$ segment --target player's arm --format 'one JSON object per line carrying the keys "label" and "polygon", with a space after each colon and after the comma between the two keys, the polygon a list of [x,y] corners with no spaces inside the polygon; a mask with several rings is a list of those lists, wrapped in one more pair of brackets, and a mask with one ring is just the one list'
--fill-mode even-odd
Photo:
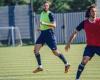
{"label": "player's arm", "polygon": [[52,27],[55,28],[56,27],[56,23],[54,22],[49,23],[43,22],[39,22],[43,25],[46,25],[52,28]]}
{"label": "player's arm", "polygon": [[49,16],[50,23],[42,22],[41,23],[41,24],[49,26],[51,28],[55,28],[56,27],[56,23],[54,18],[54,14],[50,12],[48,16]]}
{"label": "player's arm", "polygon": [[70,46],[73,41],[76,37],[78,32],[82,30],[84,27],[84,21],[82,21],[76,28],[75,30],[70,37],[67,44],[65,45],[65,49],[67,52],[69,48],[70,50]]}
{"label": "player's arm", "polygon": [[[40,22],[40,24],[49,26],[51,28],[55,28],[56,27],[56,23],[54,22],[48,23],[44,22]],[[39,27],[37,30],[37,31],[41,31]]]}
{"label": "player's arm", "polygon": [[65,46],[65,50],[68,51],[68,49],[69,49],[71,44],[76,37],[78,32],[79,31],[75,30],[70,37],[68,42]]}

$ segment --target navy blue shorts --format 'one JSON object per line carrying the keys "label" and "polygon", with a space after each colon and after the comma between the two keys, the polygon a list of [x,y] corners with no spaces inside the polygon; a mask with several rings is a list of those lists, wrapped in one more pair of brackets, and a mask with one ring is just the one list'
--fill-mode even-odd
{"label": "navy blue shorts", "polygon": [[51,50],[56,50],[57,48],[56,44],[57,46],[56,39],[56,38],[52,29],[48,29],[48,30],[41,31],[41,33],[36,42],[36,44],[40,44],[44,45],[46,43]]}
{"label": "navy blue shorts", "polygon": [[87,45],[84,51],[83,57],[84,56],[88,56],[92,58],[95,54],[99,55],[100,57],[100,47],[96,46],[89,46]]}

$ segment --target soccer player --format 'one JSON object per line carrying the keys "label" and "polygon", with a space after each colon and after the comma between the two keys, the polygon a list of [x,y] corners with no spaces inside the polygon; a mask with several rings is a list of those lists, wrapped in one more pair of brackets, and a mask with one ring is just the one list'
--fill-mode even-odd
{"label": "soccer player", "polygon": [[85,67],[85,66],[88,62],[88,61],[92,59],[92,58],[95,54],[95,53],[100,56],[100,18],[96,18],[96,6],[94,4],[90,6],[87,10],[85,15],[86,19],[81,22],[76,28],[75,30],[70,37],[70,38],[66,46],[65,45],[65,50],[68,50],[70,47],[71,42],[74,40],[78,32],[82,30],[83,28],[86,34],[86,40],[87,44],[85,50],[84,51],[83,58],[80,64],[79,64],[76,76],[76,80],[80,80],[80,76]]}
{"label": "soccer player", "polygon": [[41,61],[40,53],[39,52],[41,48],[42,48],[45,43],[47,44],[50,49],[51,49],[55,56],[59,57],[65,65],[65,73],[67,73],[70,66],[63,55],[63,54],[60,53],[62,52],[59,52],[56,45],[57,45],[56,42],[54,32],[53,31],[55,27],[56,29],[56,24],[54,18],[54,17],[51,11],[49,11],[49,7],[50,3],[47,1],[46,1],[43,6],[43,11],[40,16],[40,26],[39,31],[40,29],[41,33],[37,40],[34,48],[34,52],[38,65],[38,66],[33,72],[33,73],[37,73],[38,72],[43,71],[43,69]]}

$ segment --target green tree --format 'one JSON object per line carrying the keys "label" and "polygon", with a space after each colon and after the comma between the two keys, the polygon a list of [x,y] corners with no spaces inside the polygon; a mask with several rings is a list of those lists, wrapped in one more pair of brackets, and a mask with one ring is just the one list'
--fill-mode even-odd
{"label": "green tree", "polygon": [[69,10],[72,11],[82,11],[86,10],[87,7],[92,4],[95,3],[95,0],[72,0],[74,1],[69,1],[69,3],[67,4],[69,4],[71,9]]}
{"label": "green tree", "polygon": [[[75,11],[82,11],[86,10],[86,9],[90,4],[95,3],[96,0],[48,0],[49,1],[52,3],[51,8],[52,11],[55,12],[62,12]],[[36,13],[40,13],[42,9],[43,2],[47,0],[44,0],[33,0],[33,8]]]}
{"label": "green tree", "polygon": [[[54,12],[61,12],[76,11],[82,11],[86,10],[87,7],[91,4],[96,2],[96,0],[47,0],[50,1],[52,4],[50,9]],[[21,5],[25,4],[29,4],[30,2],[31,1],[33,5],[33,11],[37,13],[40,13],[42,10],[42,6],[45,1],[48,1],[46,0],[0,0],[0,6],[7,5],[13,5],[17,4]]]}
{"label": "green tree", "polygon": [[[54,12],[63,12],[71,8],[69,7],[68,2],[70,0],[47,0],[50,1],[52,5],[51,5],[50,9]],[[40,13],[42,10],[42,6],[45,1],[48,1],[46,0],[33,0],[33,9],[36,13]]]}
{"label": "green tree", "polygon": [[40,13],[42,10],[42,6],[45,0],[33,0],[33,11],[37,13]]}
{"label": "green tree", "polygon": [[20,4],[18,5],[29,4],[30,2],[30,0],[3,0],[4,2],[3,1],[4,5],[13,5]]}
{"label": "green tree", "polygon": [[4,4],[4,0],[0,0],[0,6],[3,6]]}
{"label": "green tree", "polygon": [[69,0],[52,0],[51,10],[54,12],[67,12],[65,11],[70,9],[70,6],[68,4]]}
{"label": "green tree", "polygon": [[15,5],[16,4],[16,0],[4,0],[4,5]]}

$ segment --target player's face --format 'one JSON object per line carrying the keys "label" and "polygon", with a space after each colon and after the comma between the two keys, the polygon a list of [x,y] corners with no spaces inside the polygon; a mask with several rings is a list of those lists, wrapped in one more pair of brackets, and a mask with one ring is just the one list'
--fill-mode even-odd
{"label": "player's face", "polygon": [[92,8],[90,11],[90,17],[95,18],[96,18],[96,8]]}
{"label": "player's face", "polygon": [[47,11],[49,10],[49,5],[50,4],[46,3],[44,5],[44,10]]}

